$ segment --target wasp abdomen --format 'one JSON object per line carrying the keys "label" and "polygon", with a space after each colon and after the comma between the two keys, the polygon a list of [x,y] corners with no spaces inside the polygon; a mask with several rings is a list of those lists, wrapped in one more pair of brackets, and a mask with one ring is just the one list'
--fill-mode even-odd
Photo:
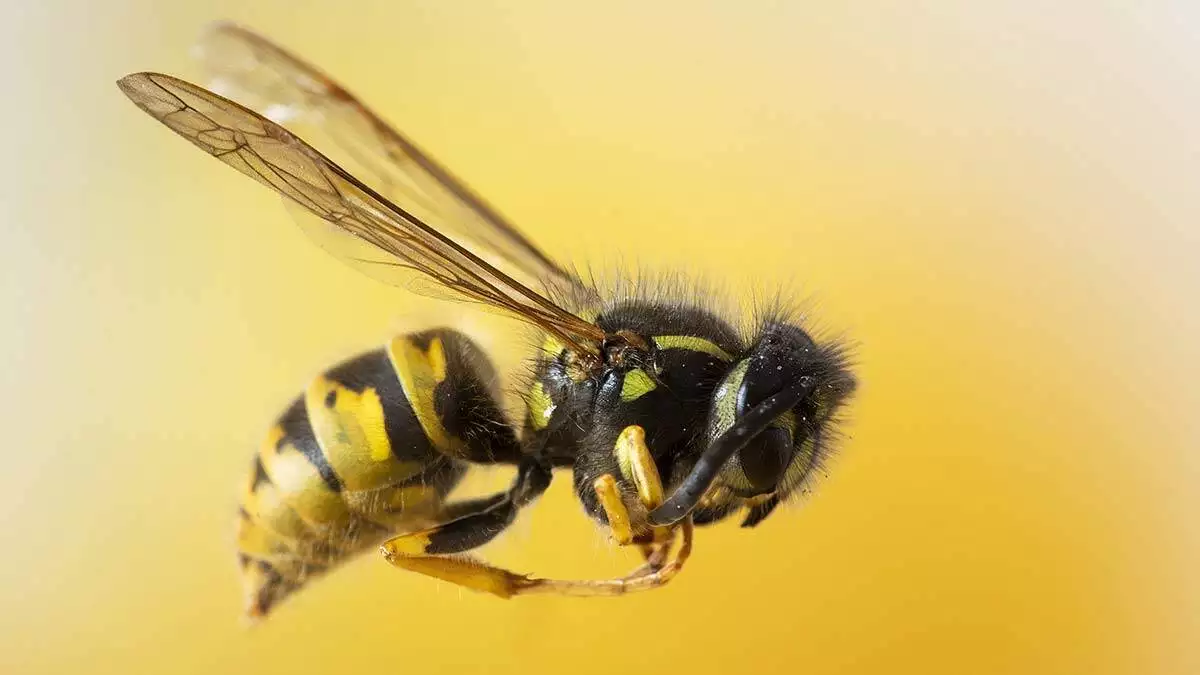
{"label": "wasp abdomen", "polygon": [[446,497],[472,461],[509,461],[520,457],[516,436],[501,412],[492,389],[493,371],[481,351],[465,336],[446,329],[395,337],[384,348],[361,354],[316,377],[275,423],[259,450],[238,511],[238,545],[249,615],[259,616],[315,575],[372,546],[393,532],[418,529],[437,521]]}

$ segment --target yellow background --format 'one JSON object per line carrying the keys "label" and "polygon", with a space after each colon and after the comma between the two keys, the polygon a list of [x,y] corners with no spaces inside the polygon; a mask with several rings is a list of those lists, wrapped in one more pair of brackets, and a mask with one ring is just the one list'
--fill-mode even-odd
{"label": "yellow background", "polygon": [[[1200,50],[1189,3],[973,3],[596,3],[404,3],[187,2],[57,0],[2,9],[4,162],[0,163],[0,421],[0,673],[536,673],[1200,673],[1200,564],[1197,262],[1200,207]],[[446,317],[484,334],[510,365],[521,353],[508,324],[381,287],[326,257],[295,229],[276,198],[172,136],[127,103],[112,83],[121,74],[147,68],[198,77],[187,50],[205,21],[229,17],[260,29],[334,73],[497,204],[549,250],[569,260],[684,268],[744,289],[788,279],[822,324],[858,340],[862,388],[842,451],[814,498],[749,533],[729,525],[702,532],[691,567],[667,590],[618,600],[494,600],[400,573],[370,555],[305,591],[256,630],[243,630],[230,530],[237,489],[268,420],[319,368],[407,327]],[[581,516],[563,480],[487,556],[520,570],[576,576],[620,572],[633,562]]]}

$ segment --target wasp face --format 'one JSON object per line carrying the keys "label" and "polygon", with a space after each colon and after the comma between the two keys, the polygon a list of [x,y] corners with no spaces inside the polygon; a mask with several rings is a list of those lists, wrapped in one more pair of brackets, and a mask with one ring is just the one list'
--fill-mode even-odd
{"label": "wasp face", "polygon": [[807,393],[794,407],[778,417],[734,454],[724,465],[716,482],[734,497],[747,499],[769,495],[785,494],[804,480],[816,464],[831,417],[853,391],[855,384],[838,350],[818,345],[800,327],[777,323],[768,324],[745,358],[732,367],[714,393],[708,424],[708,439],[716,440],[746,414],[764,401],[796,384],[808,383]]}

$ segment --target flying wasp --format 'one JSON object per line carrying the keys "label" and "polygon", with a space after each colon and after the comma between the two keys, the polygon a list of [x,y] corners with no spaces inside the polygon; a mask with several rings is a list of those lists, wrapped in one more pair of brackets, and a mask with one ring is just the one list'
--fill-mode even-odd
{"label": "flying wasp", "polygon": [[[556,263],[465,185],[326,75],[256,33],[229,23],[209,29],[197,50],[220,94],[167,75],[143,71],[118,80],[119,88],[144,111],[198,147],[283,196],[308,234],[338,258],[383,281],[502,310],[531,326],[540,336],[525,397],[527,413],[519,430],[502,414],[494,370],[486,355],[467,335],[445,328],[397,336],[380,349],[352,358],[320,374],[277,420],[258,451],[238,510],[237,543],[248,616],[261,618],[307,581],[375,545],[392,565],[502,597],[531,593],[611,595],[663,586],[680,571],[692,550],[693,528],[743,513],[742,527],[754,527],[803,488],[829,451],[839,411],[856,387],[841,345],[818,341],[784,314],[770,314],[747,336],[695,297],[612,296]],[[638,546],[646,562],[624,577],[602,580],[556,580],[517,574],[462,555],[491,541],[548,488],[556,469],[569,469],[585,513],[609,529],[616,544]],[[491,496],[453,501],[448,494],[473,466],[515,465],[511,486]],[[364,167],[356,177],[272,119],[308,124]]]}

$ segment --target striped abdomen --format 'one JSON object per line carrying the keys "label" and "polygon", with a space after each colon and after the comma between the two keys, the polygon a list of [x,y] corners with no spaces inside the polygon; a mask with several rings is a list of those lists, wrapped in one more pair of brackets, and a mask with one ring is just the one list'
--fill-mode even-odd
{"label": "striped abdomen", "polygon": [[520,457],[515,434],[503,417],[492,390],[493,370],[482,352],[466,337],[450,330],[435,330],[394,338],[385,348],[359,355],[318,376],[277,421],[258,452],[239,512],[237,541],[249,616],[264,616],[277,602],[312,578],[349,557],[375,545],[391,533],[419,529],[437,521],[446,497],[472,462],[512,462]]}

